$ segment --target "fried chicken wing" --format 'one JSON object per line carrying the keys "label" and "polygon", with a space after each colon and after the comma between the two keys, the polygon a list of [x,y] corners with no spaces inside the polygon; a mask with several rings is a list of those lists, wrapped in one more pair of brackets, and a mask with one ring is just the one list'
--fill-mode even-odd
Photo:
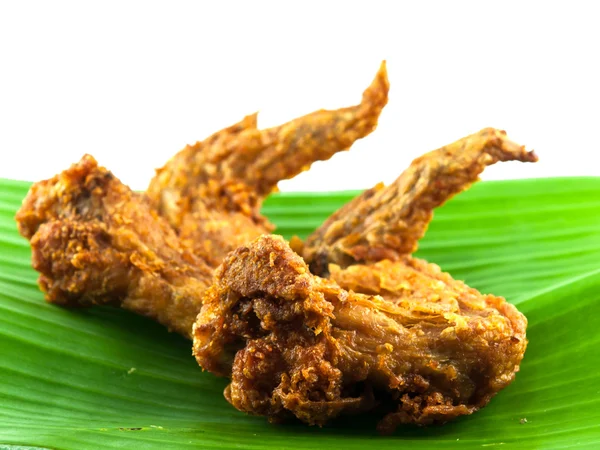
{"label": "fried chicken wing", "polygon": [[[376,409],[383,415],[379,428],[389,433],[400,423],[427,424],[443,422],[471,413],[486,405],[493,395],[513,380],[526,349],[526,318],[502,298],[482,294],[442,272],[439,267],[411,256],[431,219],[433,209],[474,182],[486,165],[505,160],[536,161],[536,155],[506,139],[504,132],[488,129],[418,158],[390,187],[376,186],[333,214],[303,245],[296,242],[296,249],[307,261],[293,254],[281,239],[263,237],[231,254],[217,271],[217,282],[209,289],[194,331],[194,353],[200,365],[213,372],[233,378],[225,394],[234,406],[243,411],[278,418],[291,414],[310,424],[322,424],[339,414]],[[312,276],[310,270],[329,279]]]}
{"label": "fried chicken wing", "polygon": [[182,243],[168,223],[154,211],[145,197],[133,192],[106,169],[98,166],[93,157],[87,155],[69,169],[52,178],[33,185],[16,217],[20,233],[31,242],[33,268],[40,272],[39,283],[48,301],[66,306],[88,306],[98,304],[112,304],[151,318],[189,338],[193,322],[201,307],[203,293],[211,282],[214,270]]}
{"label": "fried chicken wing", "polygon": [[388,82],[384,62],[373,83],[365,92],[359,105],[334,111],[321,110],[278,127],[257,131],[255,114],[178,153],[153,179],[146,195],[134,193],[88,155],[62,174],[33,186],[16,217],[21,234],[31,240],[34,268],[41,273],[39,282],[49,301],[69,306],[111,303],[152,318],[185,336],[190,336],[193,321],[200,310],[203,290],[210,284],[213,271],[229,251],[273,229],[271,224],[258,212],[262,201],[276,186],[278,180],[291,177],[308,168],[313,161],[326,159],[372,131],[387,100]]}
{"label": "fried chicken wing", "polygon": [[378,185],[364,192],[329,217],[322,226],[307,238],[303,247],[296,242],[296,248],[301,252],[314,274],[327,276],[329,263],[344,267],[359,263],[370,263],[386,259],[397,260],[416,251],[418,241],[424,234],[433,215],[433,209],[439,206],[456,194],[468,188],[478,177],[485,167],[500,161],[516,160],[526,162],[538,161],[535,154],[507,139],[504,131],[488,128],[415,159],[396,181],[388,186]]}
{"label": "fried chicken wing", "polygon": [[[333,281],[312,275],[307,265],[279,236],[264,236],[232,252],[217,270],[214,284],[208,290],[193,333],[193,352],[200,365],[214,373],[232,377],[225,397],[239,410],[279,419],[293,415],[305,422],[320,425],[341,414],[369,411],[382,415],[379,430],[390,433],[400,423],[422,424],[442,423],[485,406],[494,395],[513,380],[526,347],[526,318],[500,297],[484,295],[443,273],[435,265],[411,259],[402,264],[383,260],[364,278],[358,266],[347,269],[346,279],[353,278],[360,289],[380,293],[385,296],[359,294],[342,289]],[[388,293],[394,301],[386,299]]]}
{"label": "fried chicken wing", "polygon": [[280,180],[291,178],[310,167],[314,161],[327,160],[337,152],[348,149],[355,141],[366,136],[375,129],[380,113],[387,102],[389,85],[384,61],[371,85],[364,91],[361,104],[337,110],[319,110],[276,127],[262,130],[257,129],[256,114],[248,116],[238,123],[214,134],[205,140],[185,148],[172,158],[157,174],[150,184],[147,193],[153,204],[197,254],[211,264],[218,265],[228,252],[262,234],[271,232],[274,228],[259,212],[263,199],[275,189]]}

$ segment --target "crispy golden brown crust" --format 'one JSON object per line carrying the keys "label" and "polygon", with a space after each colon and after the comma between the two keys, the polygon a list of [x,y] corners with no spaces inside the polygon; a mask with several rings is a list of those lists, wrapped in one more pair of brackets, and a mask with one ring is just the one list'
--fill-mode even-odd
{"label": "crispy golden brown crust", "polygon": [[393,297],[393,302],[381,296],[358,294],[342,289],[333,281],[313,276],[304,261],[278,236],[263,236],[231,253],[217,271],[215,282],[207,292],[202,310],[194,327],[194,354],[201,366],[215,373],[231,377],[231,383],[226,390],[226,398],[239,410],[278,419],[293,415],[308,423],[320,425],[341,414],[371,410],[383,415],[379,429],[388,433],[401,423],[425,424],[442,423],[461,415],[469,414],[486,405],[492,396],[512,381],[525,351],[526,318],[501,298],[483,295],[441,272],[437,266],[411,259],[401,262],[384,261],[373,266],[333,272],[340,282]]}
{"label": "crispy golden brown crust", "polygon": [[48,301],[67,306],[88,306],[96,304],[113,304],[151,318],[189,338],[193,322],[201,306],[203,292],[211,281],[213,270],[183,245],[168,223],[153,210],[144,197],[133,192],[106,169],[98,166],[93,157],[87,155],[69,169],[52,178],[33,185],[16,216],[20,233],[31,241],[33,267],[40,272],[39,283]]}
{"label": "crispy golden brown crust", "polygon": [[216,133],[205,140],[185,148],[172,158],[163,168],[158,170],[147,191],[153,205],[170,223],[184,240],[194,247],[196,254],[211,264],[218,265],[228,252],[262,234],[271,232],[274,228],[259,212],[263,199],[275,189],[280,180],[291,178],[310,167],[314,161],[327,160],[337,152],[348,149],[355,141],[366,136],[375,129],[380,113],[387,102],[389,85],[384,61],[372,83],[364,92],[362,102],[355,106],[334,110],[319,110],[276,127],[262,130],[257,129],[256,114],[248,116],[238,123]]}
{"label": "crispy golden brown crust", "polygon": [[433,215],[433,209],[439,206],[456,194],[468,188],[478,177],[485,167],[500,161],[516,160],[526,162],[537,162],[537,156],[506,138],[505,131],[488,128],[415,159],[394,183],[386,187],[380,184],[360,195],[329,217],[322,226],[306,239],[301,252],[314,274],[327,276],[328,264],[333,263],[345,268],[351,264],[375,262],[386,259],[399,260],[402,256],[411,254],[417,249],[417,242],[424,234]]}

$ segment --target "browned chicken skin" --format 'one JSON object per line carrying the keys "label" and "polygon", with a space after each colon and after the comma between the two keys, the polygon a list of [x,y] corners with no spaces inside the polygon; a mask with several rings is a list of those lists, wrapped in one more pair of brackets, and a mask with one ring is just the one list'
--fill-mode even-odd
{"label": "browned chicken skin", "polygon": [[274,228],[259,212],[263,200],[275,189],[279,181],[293,177],[305,170],[315,161],[329,159],[336,153],[347,149],[357,140],[366,136],[376,128],[380,113],[387,103],[389,84],[384,61],[370,86],[364,91],[361,103],[355,106],[334,110],[319,110],[276,127],[262,130],[257,129],[256,114],[248,116],[238,123],[218,132],[201,142],[186,147],[173,157],[157,174],[150,184],[147,193],[153,204],[175,229],[183,240],[193,247],[196,254],[212,265],[218,265],[228,252],[262,234],[271,232]]}
{"label": "browned chicken skin", "polygon": [[[526,347],[526,318],[500,297],[486,296],[441,272],[437,266],[418,260],[408,260],[402,265],[383,260],[372,273],[380,272],[387,281],[386,292],[393,300],[346,291],[332,281],[312,275],[304,261],[278,236],[262,236],[255,241],[232,252],[217,271],[215,282],[207,292],[202,310],[194,327],[194,353],[200,365],[210,371],[233,379],[224,395],[239,410],[278,419],[293,415],[308,423],[322,425],[339,414],[371,410],[379,407],[381,432],[390,432],[400,423],[430,424],[447,421],[485,406],[493,395],[513,380]],[[380,289],[376,280],[373,289]]]}

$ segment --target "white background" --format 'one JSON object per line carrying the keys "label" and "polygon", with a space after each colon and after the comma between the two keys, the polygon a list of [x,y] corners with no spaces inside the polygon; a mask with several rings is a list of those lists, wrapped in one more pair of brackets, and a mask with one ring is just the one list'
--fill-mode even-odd
{"label": "white background", "polygon": [[597,158],[600,150],[600,28],[596,2],[376,2],[289,1],[285,2],[135,2],[106,0],[94,2],[0,2],[0,177],[34,180],[51,176],[89,152],[133,188],[144,189],[156,168],[187,143],[192,143],[258,109],[260,127],[272,126],[320,108],[335,108],[355,104],[373,77],[381,59],[387,59],[391,84],[390,99],[376,131],[348,151],[279,186],[284,190],[326,190],[368,187],[379,181],[391,182],[414,157],[487,126],[505,129],[512,139],[538,152],[539,164],[501,163],[485,172],[484,179],[600,174]]}

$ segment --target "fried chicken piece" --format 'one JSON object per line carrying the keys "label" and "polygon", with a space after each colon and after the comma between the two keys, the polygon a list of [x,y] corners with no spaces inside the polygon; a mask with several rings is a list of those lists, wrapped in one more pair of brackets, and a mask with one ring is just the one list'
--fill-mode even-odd
{"label": "fried chicken piece", "polygon": [[87,306],[103,304],[118,306],[150,318],[189,338],[194,320],[201,307],[203,293],[211,282],[214,269],[208,266],[181,242],[167,221],[156,213],[144,196],[134,193],[105,168],[99,167],[92,156],[86,154],[79,162],[57,176],[33,185],[16,216],[19,232],[31,242],[33,268],[40,272],[39,283],[48,301],[66,306]]}
{"label": "fried chicken piece", "polygon": [[303,246],[296,239],[294,248],[302,254],[313,272],[318,275],[327,276],[329,263],[345,267],[353,264],[374,262],[386,259],[399,260],[404,256],[412,254],[417,248],[417,242],[424,234],[433,215],[433,209],[441,205],[456,194],[468,188],[478,177],[485,167],[500,161],[512,161],[533,162],[538,160],[536,154],[507,139],[504,131],[488,128],[461,139],[449,145],[428,153],[414,160],[395,182],[388,186],[381,184],[367,190],[329,217],[322,226],[307,238]]}
{"label": "fried chicken piece", "polygon": [[262,130],[257,129],[256,114],[248,116],[238,123],[218,132],[201,142],[186,147],[171,159],[157,174],[150,184],[147,194],[160,214],[165,217],[187,243],[193,246],[196,253],[212,265],[218,265],[228,252],[262,234],[272,232],[273,226],[259,213],[262,202],[276,187],[279,180],[288,179],[309,168],[314,161],[328,159],[338,152],[347,149],[357,140],[366,136],[375,129],[381,112],[387,102],[389,85],[384,61],[371,85],[365,90],[360,104],[337,110],[319,110],[276,127]]}
{"label": "fried chicken piece", "polygon": [[[526,318],[500,297],[484,295],[443,273],[435,265],[409,258],[401,264],[389,261],[377,263],[366,279],[359,273],[351,273],[362,289],[383,293],[385,297],[359,294],[340,288],[335,282],[312,275],[307,265],[279,236],[264,236],[232,252],[217,270],[215,282],[206,293],[202,310],[194,327],[194,355],[202,367],[216,374],[232,377],[225,397],[239,410],[277,420],[293,415],[306,423],[321,425],[341,414],[369,411],[381,415],[380,431],[391,432],[399,424],[409,423],[422,425],[445,422],[458,416],[470,414],[487,404],[493,395],[513,381],[526,347]],[[362,270],[357,265],[347,270]]]}

